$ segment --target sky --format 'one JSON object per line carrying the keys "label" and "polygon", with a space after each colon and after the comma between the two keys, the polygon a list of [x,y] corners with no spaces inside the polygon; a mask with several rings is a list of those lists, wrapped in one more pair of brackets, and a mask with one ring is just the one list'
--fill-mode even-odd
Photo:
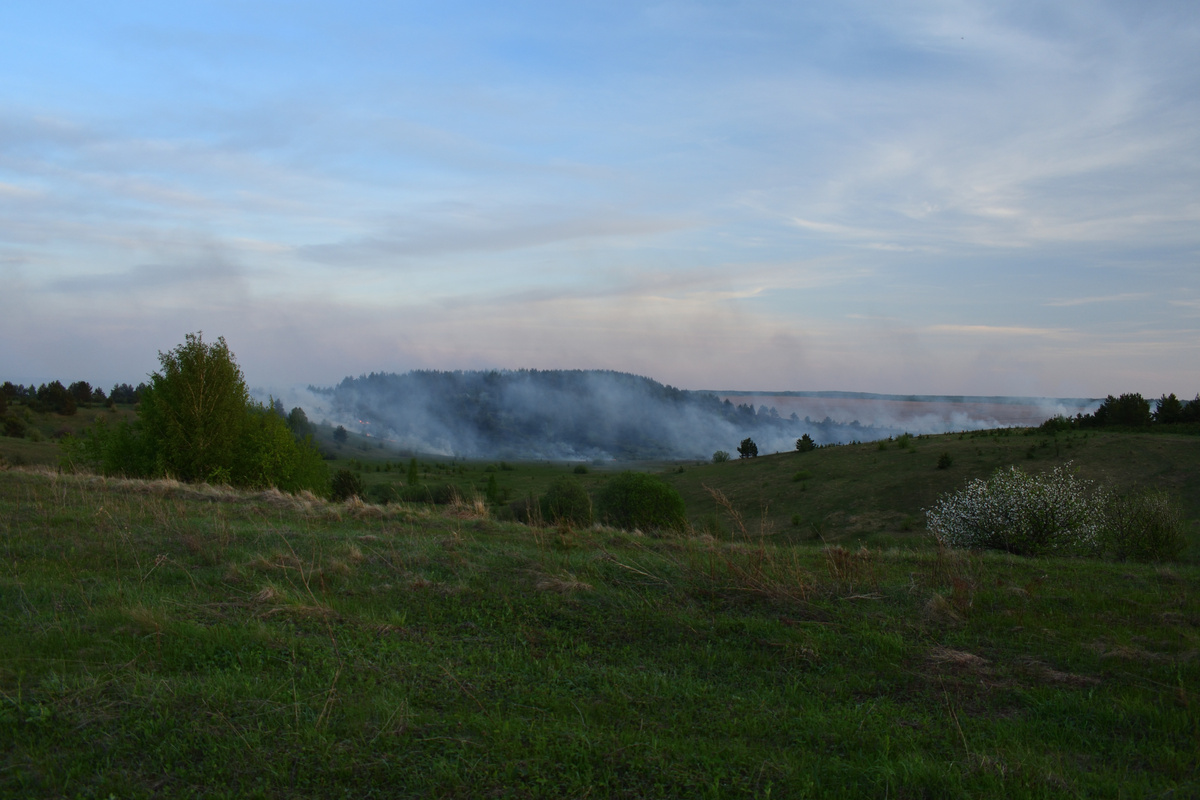
{"label": "sky", "polygon": [[253,388],[333,384],[350,374],[417,369],[594,368],[634,372],[683,388],[1076,397],[1200,392],[1200,3],[1185,2],[907,2],[355,2],[72,2],[9,0],[0,9],[0,380],[138,383],[191,331],[225,338]]}

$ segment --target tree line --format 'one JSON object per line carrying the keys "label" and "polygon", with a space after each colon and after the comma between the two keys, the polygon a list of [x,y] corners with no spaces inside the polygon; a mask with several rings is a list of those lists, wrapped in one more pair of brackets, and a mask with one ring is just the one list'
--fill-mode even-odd
{"label": "tree line", "polygon": [[1166,394],[1153,401],[1146,399],[1139,393],[1126,393],[1116,397],[1108,395],[1098,408],[1090,414],[1079,413],[1073,418],[1060,415],[1044,422],[1041,427],[1044,431],[1114,427],[1131,428],[1146,428],[1162,426],[1173,426],[1200,423],[1200,393],[1191,401],[1181,401],[1174,393]]}
{"label": "tree line", "polygon": [[126,383],[116,384],[108,394],[101,387],[93,387],[86,381],[77,381],[65,386],[62,382],[56,380],[48,383],[27,386],[6,381],[0,387],[0,415],[6,414],[10,405],[21,404],[35,412],[56,413],[66,416],[74,415],[78,408],[102,405],[112,408],[115,404],[133,405],[137,403],[146,387],[145,382],[134,387]]}

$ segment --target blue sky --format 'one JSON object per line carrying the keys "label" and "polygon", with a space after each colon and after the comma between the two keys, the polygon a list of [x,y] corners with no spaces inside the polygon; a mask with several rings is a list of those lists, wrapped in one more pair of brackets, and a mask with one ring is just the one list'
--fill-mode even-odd
{"label": "blue sky", "polygon": [[418,368],[606,368],[638,372],[681,387],[1066,396],[1200,391],[1200,7],[1196,3],[750,2],[665,3],[277,2],[75,3],[14,0],[0,12],[0,377],[20,382],[83,379],[102,385],[142,379],[188,331],[225,336],[253,386],[334,383],[346,375]]}

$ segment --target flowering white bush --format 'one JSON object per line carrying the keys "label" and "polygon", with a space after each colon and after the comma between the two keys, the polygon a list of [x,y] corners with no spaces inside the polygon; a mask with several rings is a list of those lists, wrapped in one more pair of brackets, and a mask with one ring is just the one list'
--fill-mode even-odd
{"label": "flowering white bush", "polygon": [[926,511],[929,528],[941,543],[949,547],[998,549],[1025,555],[1048,553],[1094,553],[1100,548],[1106,521],[1105,508],[1107,496],[1088,481],[1078,479],[1070,472],[1068,464],[1048,472],[1031,476],[1015,466],[998,470],[987,480],[975,479],[959,492],[941,497],[931,510]]}

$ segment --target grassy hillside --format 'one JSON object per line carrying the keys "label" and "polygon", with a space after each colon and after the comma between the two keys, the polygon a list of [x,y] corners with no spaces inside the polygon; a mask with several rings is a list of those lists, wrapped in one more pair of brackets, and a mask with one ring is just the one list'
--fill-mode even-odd
{"label": "grassy hillside", "polygon": [[[1028,471],[1044,471],[1070,461],[1081,476],[1122,492],[1148,487],[1165,488],[1179,500],[1192,536],[1186,560],[1200,561],[1200,437],[1194,434],[1097,431],[1045,434],[1033,429],[1001,429],[821,448],[807,453],[788,452],[719,464],[700,462],[599,462],[583,464],[542,461],[479,462],[417,454],[420,483],[429,487],[449,485],[464,499],[482,496],[491,477],[505,501],[492,511],[501,518],[506,502],[543,494],[554,479],[571,473],[595,495],[610,475],[625,468],[659,473],[685,497],[692,526],[723,538],[742,532],[708,490],[718,489],[741,515],[748,534],[755,538],[765,534],[786,541],[821,541],[856,546],[919,546],[927,542],[923,512],[942,494],[961,488],[969,479],[986,477],[998,468],[1015,464]],[[410,455],[386,450],[377,440],[351,433],[345,443],[334,442],[331,428],[316,427],[316,443],[329,457],[330,470],[351,469],[359,475],[369,495],[405,482]],[[57,465],[56,436],[82,429],[99,416],[133,418],[132,408],[82,409],[71,418],[52,414],[27,414],[39,441],[0,437],[0,457],[13,465]],[[947,469],[937,468],[943,453],[952,461]]]}
{"label": "grassy hillside", "polygon": [[69,434],[77,434],[100,418],[115,422],[122,419],[133,420],[136,415],[132,406],[118,405],[111,410],[99,405],[79,407],[73,415],[63,415],[55,413],[33,412],[24,405],[13,403],[9,407],[9,414],[21,420],[26,426],[25,436],[18,438],[0,435],[0,462],[18,466],[57,465],[59,461],[58,440]]}
{"label": "grassy hillside", "polygon": [[[577,478],[594,494],[616,470],[635,469],[656,472],[682,492],[693,526],[721,538],[740,534],[739,528],[707,489],[718,489],[742,516],[748,534],[756,538],[764,534],[786,541],[822,541],[853,546],[922,546],[928,542],[923,511],[941,495],[959,489],[971,478],[985,478],[998,468],[1014,465],[1037,473],[1070,462],[1080,475],[1122,493],[1152,486],[1169,490],[1180,502],[1191,533],[1192,546],[1184,558],[1200,561],[1200,436],[1164,433],[1090,432],[1048,435],[1029,428],[912,437],[904,441],[878,442],[823,448],[806,453],[790,452],[719,464],[646,462],[588,464]],[[580,465],[546,462],[479,463],[419,456],[421,481],[430,485],[450,483],[466,498],[483,492],[490,474],[510,499],[542,494],[555,478],[576,472]],[[408,459],[379,449],[368,440],[353,437],[344,447],[327,446],[338,457],[330,466],[358,470],[367,488],[402,482]],[[943,453],[951,457],[948,469],[937,468]]]}
{"label": "grassy hillside", "polygon": [[[0,796],[388,797],[935,797],[1194,796],[1200,792],[1200,569],[949,553],[928,549],[849,550],[809,543],[721,541],[705,536],[658,539],[605,530],[540,530],[496,522],[477,507],[426,508],[335,505],[284,495],[0,470],[0,782]],[[842,449],[694,470],[675,476],[681,484],[724,475],[729,491],[782,481],[802,465],[815,473],[809,493],[844,491],[853,457],[917,474],[954,482],[934,469],[922,440],[915,454]],[[910,502],[890,485],[875,493],[875,504]]]}
{"label": "grassy hillside", "polygon": [[[685,496],[694,525],[730,531],[728,519],[704,488],[717,488],[736,504],[752,533],[763,531],[792,541],[820,536],[824,541],[879,545],[912,544],[914,534],[924,537],[924,510],[942,494],[959,489],[970,479],[988,477],[996,468],[1015,465],[1032,472],[1047,470],[1070,461],[1080,476],[1122,492],[1149,487],[1165,488],[1179,499],[1193,534],[1192,558],[1200,557],[1200,526],[1200,436],[1151,433],[1095,432],[1047,435],[1024,429],[1004,429],[971,433],[915,437],[903,444],[894,441],[825,448],[806,453],[788,453],[712,465],[692,466],[665,475]],[[940,455],[949,454],[950,468],[938,469]]]}

